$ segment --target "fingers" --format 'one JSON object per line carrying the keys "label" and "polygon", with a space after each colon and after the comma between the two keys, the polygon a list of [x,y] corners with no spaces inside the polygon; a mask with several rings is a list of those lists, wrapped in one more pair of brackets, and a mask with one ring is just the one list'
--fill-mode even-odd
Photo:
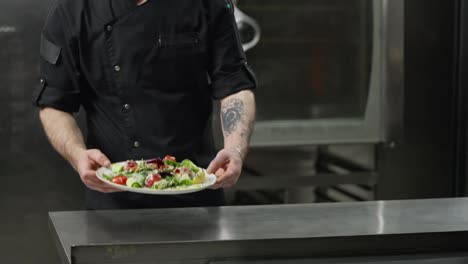
{"label": "fingers", "polygon": [[217,184],[226,187],[230,186],[236,183],[240,175],[240,170],[234,170],[229,168],[220,178],[218,178]]}
{"label": "fingers", "polygon": [[215,174],[217,177],[221,177],[225,172],[224,168],[221,168],[217,170]]}
{"label": "fingers", "polygon": [[104,183],[98,179],[95,173],[95,171],[89,170],[88,170],[81,174],[80,175],[81,179],[84,184],[91,189],[97,191],[104,193],[106,193],[119,192],[120,190],[108,185]]}
{"label": "fingers", "polygon": [[110,162],[108,158],[100,151],[96,149],[92,149],[83,152],[75,165],[82,181],[87,187],[91,189],[99,192],[106,193],[119,192],[120,190],[102,182],[102,181],[97,178],[95,169],[100,166],[110,166]]}
{"label": "fingers", "polygon": [[220,158],[216,157],[210,164],[207,169],[207,172],[210,174],[217,172],[218,170],[224,166],[226,161]]}
{"label": "fingers", "polygon": [[92,149],[94,150],[88,150],[88,157],[98,164],[98,165],[106,167],[110,166],[111,163],[109,159],[100,151],[96,149]]}
{"label": "fingers", "polygon": [[215,173],[217,177],[217,182],[210,189],[216,189],[229,187],[235,184],[240,176],[242,165],[242,159],[239,158],[237,153],[228,149],[222,149],[215,158],[210,164],[207,170],[209,174],[210,173]]}
{"label": "fingers", "polygon": [[[217,181],[211,188],[212,189],[227,188],[235,184],[237,181],[239,177],[241,172],[240,168],[238,169],[234,167],[236,166],[230,165],[226,171],[222,170],[223,171],[219,170],[216,174],[218,176],[218,180]],[[220,175],[218,175],[218,172],[223,173]]]}
{"label": "fingers", "polygon": [[[218,180],[218,179],[224,175],[225,171],[223,168],[221,168],[217,170],[215,174],[217,178],[217,182]],[[209,188],[213,189],[219,189],[220,187],[216,182],[214,185]]]}

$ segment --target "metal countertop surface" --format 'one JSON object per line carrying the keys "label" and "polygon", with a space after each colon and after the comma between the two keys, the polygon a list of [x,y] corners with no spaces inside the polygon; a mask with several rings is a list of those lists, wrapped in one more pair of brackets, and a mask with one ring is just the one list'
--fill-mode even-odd
{"label": "metal countertop surface", "polygon": [[255,206],[248,206],[209,208],[160,209],[142,210],[53,212],[49,214],[51,227],[69,260],[72,246],[101,245],[124,245],[148,243],[168,243],[222,241],[258,240],[337,237],[366,236],[374,236],[392,234],[408,234],[468,231],[468,198],[454,198],[452,199],[439,199],[396,201],[385,201],[350,203]]}

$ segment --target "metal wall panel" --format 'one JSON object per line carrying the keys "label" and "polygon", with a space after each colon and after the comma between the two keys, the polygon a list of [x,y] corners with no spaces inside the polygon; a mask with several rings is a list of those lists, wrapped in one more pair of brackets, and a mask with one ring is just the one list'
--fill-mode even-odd
{"label": "metal wall panel", "polygon": [[455,27],[457,19],[455,1],[435,0],[411,0],[405,2],[405,82],[404,141],[394,148],[383,147],[379,154],[379,168],[380,174],[377,193],[377,199],[425,198],[430,197],[446,197],[454,195],[455,163],[455,129],[456,125],[453,98],[455,98],[454,73],[455,69],[454,52],[456,37]]}
{"label": "metal wall panel", "polygon": [[456,171],[457,169],[456,187],[457,195],[464,196],[468,195],[468,114],[468,93],[466,88],[468,87],[468,2],[459,0],[459,15],[460,21],[457,29],[459,33],[459,40],[456,54],[459,60],[457,62],[458,70],[456,74],[457,86],[456,102],[457,120],[457,142],[456,146],[457,154]]}

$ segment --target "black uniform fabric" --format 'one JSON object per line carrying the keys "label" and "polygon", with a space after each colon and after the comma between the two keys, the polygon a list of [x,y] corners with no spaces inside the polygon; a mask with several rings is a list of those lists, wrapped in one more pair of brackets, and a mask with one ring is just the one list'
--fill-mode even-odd
{"label": "black uniform fabric", "polygon": [[[42,35],[41,48],[40,83],[34,94],[33,103],[40,107],[51,107],[68,112],[77,112],[82,105],[87,115],[87,147],[100,149],[112,161],[161,157],[170,154],[180,159],[189,158],[201,166],[207,166],[215,155],[211,130],[212,100],[223,98],[245,89],[255,89],[256,81],[243,52],[235,22],[232,3],[227,0],[151,0],[138,7],[133,0],[59,0],[48,16]],[[221,191],[207,191],[190,195],[167,198],[126,193],[116,194],[104,194],[88,191],[88,207],[101,209],[112,208],[139,207],[164,207],[218,205],[223,203]]]}

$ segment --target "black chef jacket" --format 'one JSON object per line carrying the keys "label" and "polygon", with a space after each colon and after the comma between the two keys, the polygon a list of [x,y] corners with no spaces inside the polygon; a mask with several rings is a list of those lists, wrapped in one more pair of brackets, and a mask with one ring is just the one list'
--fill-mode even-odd
{"label": "black chef jacket", "polygon": [[[233,13],[234,8],[230,0],[151,0],[138,7],[133,0],[59,0],[51,10],[42,33],[41,46],[40,81],[33,98],[35,104],[40,107],[51,107],[68,112],[77,112],[82,105],[87,114],[87,147],[100,149],[112,161],[161,157],[169,154],[181,159],[188,158],[205,168],[215,156],[211,131],[212,99],[220,99],[245,89],[254,89],[256,84],[254,75],[247,63],[240,41]],[[131,193],[103,194],[88,190],[88,207],[99,209],[219,205],[223,203],[223,194],[219,191],[209,191],[173,197],[149,196]]]}

